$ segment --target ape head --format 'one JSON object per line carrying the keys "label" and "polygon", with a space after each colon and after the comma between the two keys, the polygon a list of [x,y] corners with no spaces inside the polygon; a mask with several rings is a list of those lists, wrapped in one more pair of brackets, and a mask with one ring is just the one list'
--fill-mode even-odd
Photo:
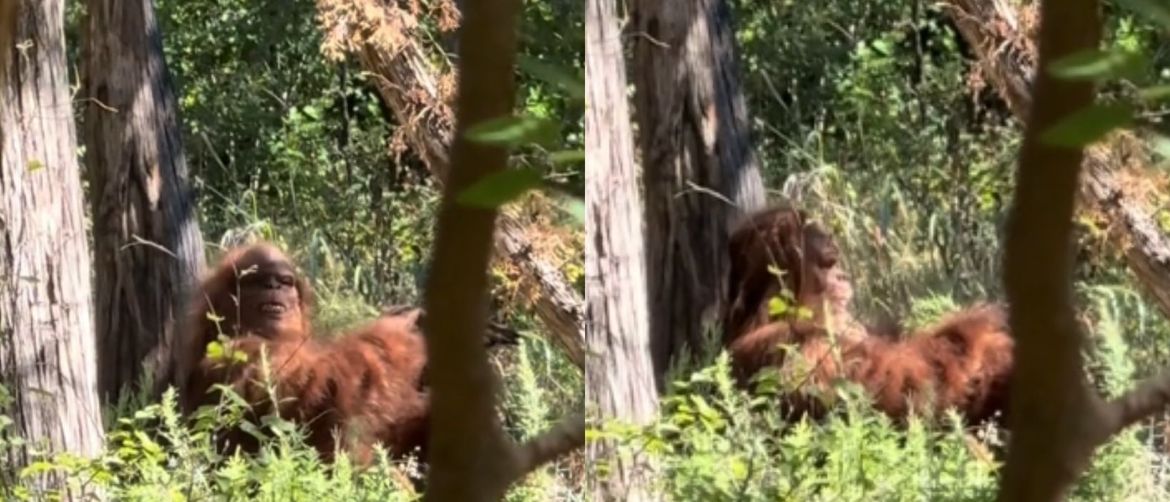
{"label": "ape head", "polygon": [[[271,244],[260,243],[231,250],[223,258],[202,289],[202,298],[196,298],[196,314],[202,311],[207,327],[230,337],[254,335],[271,340],[283,340],[308,337],[309,332],[307,323],[312,296],[308,282],[299,275],[294,265],[283,252]],[[219,319],[218,323],[207,314]]]}
{"label": "ape head", "polygon": [[185,409],[191,409],[205,398],[206,387],[212,384],[201,377],[198,366],[205,356],[208,345],[222,335],[233,339],[252,336],[271,341],[305,340],[310,334],[309,321],[312,292],[308,283],[296,270],[290,259],[279,248],[267,243],[258,243],[234,248],[228,251],[204,279],[191,297],[187,320],[180,329],[178,345],[185,355],[179,362],[177,384],[182,391]]}
{"label": "ape head", "polygon": [[730,266],[728,304],[724,318],[725,340],[770,321],[767,302],[784,291],[791,294],[795,304],[812,310],[814,321],[823,321],[825,305],[843,312],[853,294],[848,278],[839,266],[840,251],[833,239],[822,226],[810,220],[805,211],[786,206],[779,206],[753,213],[733,229],[729,237]]}

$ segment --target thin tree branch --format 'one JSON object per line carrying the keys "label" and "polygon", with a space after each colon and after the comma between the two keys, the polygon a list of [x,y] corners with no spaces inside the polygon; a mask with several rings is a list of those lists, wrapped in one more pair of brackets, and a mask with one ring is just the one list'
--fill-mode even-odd
{"label": "thin tree branch", "polygon": [[519,460],[518,464],[520,477],[543,465],[584,446],[585,441],[584,437],[586,425],[583,413],[574,413],[552,428],[529,440],[518,447]]}
{"label": "thin tree branch", "polygon": [[1111,414],[1116,419],[1109,434],[1114,434],[1135,423],[1164,410],[1170,405],[1170,368],[1156,375],[1145,380],[1135,388],[1112,400],[1108,404],[1108,408]]}

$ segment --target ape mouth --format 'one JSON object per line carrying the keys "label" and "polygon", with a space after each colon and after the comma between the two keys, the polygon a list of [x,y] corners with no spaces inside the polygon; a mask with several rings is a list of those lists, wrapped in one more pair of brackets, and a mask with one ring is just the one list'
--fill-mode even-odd
{"label": "ape mouth", "polygon": [[260,304],[259,308],[260,312],[272,317],[278,317],[284,314],[288,311],[288,307],[281,303],[277,302],[265,302]]}

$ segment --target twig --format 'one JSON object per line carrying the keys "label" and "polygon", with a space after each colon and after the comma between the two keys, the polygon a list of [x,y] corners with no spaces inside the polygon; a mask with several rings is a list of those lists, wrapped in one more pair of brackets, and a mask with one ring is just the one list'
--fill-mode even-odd
{"label": "twig", "polygon": [[583,413],[577,412],[567,417],[554,427],[527,441],[518,447],[519,463],[519,475],[523,476],[545,464],[584,446],[585,442],[584,438],[586,425]]}

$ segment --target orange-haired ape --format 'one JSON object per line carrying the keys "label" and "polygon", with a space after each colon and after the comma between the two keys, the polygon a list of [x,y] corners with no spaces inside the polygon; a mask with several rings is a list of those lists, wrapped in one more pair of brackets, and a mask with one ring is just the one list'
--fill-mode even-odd
{"label": "orange-haired ape", "polygon": [[[1008,334],[1005,313],[997,306],[985,305],[964,310],[901,340],[869,335],[869,329],[853,319],[848,308],[853,287],[839,265],[839,250],[825,229],[808,220],[806,212],[786,207],[776,207],[754,213],[731,232],[729,248],[731,261],[728,304],[724,314],[724,342],[729,351],[737,378],[744,384],[763,367],[788,367],[780,344],[795,346],[811,370],[804,382],[814,388],[823,388],[834,379],[844,378],[861,384],[873,398],[876,407],[896,419],[905,418],[912,405],[921,412],[937,412],[952,406],[971,422],[978,422],[1006,410],[1008,381],[1012,370],[1012,340]],[[784,291],[800,309],[790,309],[776,319],[770,312],[768,301]],[[800,408],[796,412],[816,412],[818,406],[797,395],[788,402]],[[838,352],[834,355],[830,335],[836,335]]]}
{"label": "orange-haired ape", "polygon": [[[391,312],[355,332],[331,339],[313,338],[308,320],[312,291],[283,252],[267,243],[230,250],[202,284],[194,299],[183,337],[191,343],[189,374],[180,397],[186,414],[201,405],[218,403],[218,393],[210,392],[214,383],[226,383],[253,405],[253,417],[273,411],[265,386],[261,352],[266,351],[270,378],[280,399],[277,412],[284,418],[308,425],[309,441],[327,461],[332,459],[338,439],[359,463],[369,463],[374,441],[382,442],[391,453],[397,454],[424,447],[429,400],[420,383],[426,362],[425,342],[417,328],[417,311]],[[241,431],[230,431],[225,440],[250,452],[257,446],[253,438]],[[206,353],[207,344],[222,335],[228,337],[227,356],[214,357]],[[247,357],[242,363],[231,355],[238,351]]]}

